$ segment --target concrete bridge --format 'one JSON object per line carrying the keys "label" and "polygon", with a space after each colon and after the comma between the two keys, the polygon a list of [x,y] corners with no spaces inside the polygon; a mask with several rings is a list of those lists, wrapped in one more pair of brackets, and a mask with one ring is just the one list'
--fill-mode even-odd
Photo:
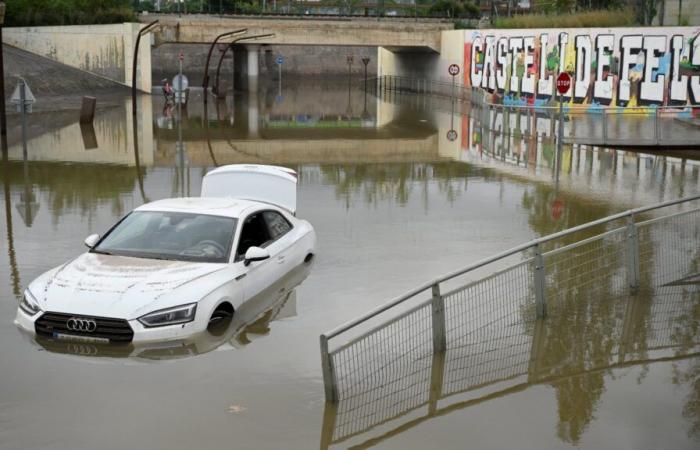
{"label": "concrete bridge", "polygon": [[383,47],[395,52],[408,51],[424,51],[440,52],[441,31],[455,28],[451,22],[432,19],[422,20],[401,19],[381,20],[366,18],[320,18],[305,19],[297,17],[293,18],[241,17],[223,17],[200,15],[190,15],[179,18],[172,15],[148,15],[140,17],[143,24],[159,19],[159,26],[154,33],[156,46],[165,43],[211,43],[217,35],[230,31],[246,28],[249,36],[262,34],[275,33],[274,37],[270,37],[256,40],[254,44],[344,46],[370,46]]}

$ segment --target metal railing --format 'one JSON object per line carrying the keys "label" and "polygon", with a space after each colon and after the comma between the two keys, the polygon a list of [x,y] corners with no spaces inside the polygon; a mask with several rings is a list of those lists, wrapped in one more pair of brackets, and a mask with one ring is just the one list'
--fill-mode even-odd
{"label": "metal railing", "polygon": [[[675,106],[637,106],[621,107],[565,103],[562,115],[556,100],[546,104],[507,104],[488,102],[489,94],[480,88],[449,81],[386,75],[370,79],[367,84],[377,94],[392,101],[397,99],[391,95],[407,93],[456,99],[460,101],[460,107],[452,107],[454,113],[471,115],[478,118],[483,129],[496,132],[503,136],[509,136],[515,131],[514,124],[527,123],[527,130],[518,129],[517,133],[536,134],[550,132],[556,139],[559,121],[563,122],[563,143],[623,147],[656,146],[671,146],[692,148],[700,146],[700,122],[693,120],[692,110],[700,108],[698,104]],[[550,119],[552,130],[540,130],[532,121],[538,118]]]}
{"label": "metal railing", "polygon": [[[374,379],[337,404],[326,403],[321,449],[351,440],[383,424],[378,436],[361,438],[362,443],[353,442],[350,448],[367,448],[376,446],[379,442],[431,418],[517,392],[533,385],[551,383],[558,396],[570,400],[569,395],[578,395],[579,386],[592,377],[603,377],[602,371],[657,361],[678,360],[697,356],[700,339],[696,332],[700,319],[697,314],[697,301],[700,297],[700,287],[668,286],[639,294],[632,302],[625,295],[600,297],[596,292],[573,299],[567,306],[567,313],[550,319],[533,321],[513,332],[513,326],[506,321],[499,322],[490,333],[480,333],[472,338],[471,344],[455,348],[444,354],[427,354],[415,359],[406,357],[382,371],[373,373]],[[356,371],[365,370],[364,361],[359,359],[351,363]],[[585,397],[590,402],[598,401],[595,393]],[[410,418],[390,426],[385,424],[398,421],[403,415]],[[423,408],[420,413],[408,415]]]}
{"label": "metal railing", "polygon": [[[700,199],[700,195],[629,210],[533,240],[472,264],[424,284],[355,319],[319,336],[325,395],[328,402],[362,396],[363,386],[370,386],[383,367],[398,367],[409,361],[429,360],[431,356],[455,348],[469,348],[476,334],[494,332],[490,324],[506,322],[510,325],[502,330],[500,339],[518,341],[525,331],[522,326],[530,320],[557,313],[563,304],[582,295],[635,292],[642,286],[658,286],[700,272],[700,207],[678,211],[661,217],[648,219],[642,216],[678,205],[686,207]],[[445,289],[447,282],[488,269],[499,271],[450,290]],[[365,332],[359,327],[390,311],[396,311],[396,317]],[[339,341],[344,335],[347,341],[330,348],[329,341]],[[364,362],[362,373],[356,370],[358,358]],[[488,348],[474,353],[489,358]],[[415,401],[407,386],[407,401]],[[410,308],[426,294],[430,297]],[[518,258],[515,263],[507,262],[514,257]],[[598,282],[604,275],[606,283]]]}

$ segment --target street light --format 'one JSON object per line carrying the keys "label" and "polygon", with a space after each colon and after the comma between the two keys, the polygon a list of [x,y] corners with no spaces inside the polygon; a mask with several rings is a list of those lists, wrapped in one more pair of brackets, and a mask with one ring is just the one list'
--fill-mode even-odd
{"label": "street light", "polygon": [[225,49],[222,53],[219,61],[217,67],[215,79],[214,92],[218,97],[219,94],[219,77],[221,65],[225,55],[229,48],[232,49],[234,44],[240,41],[245,40],[249,40],[260,39],[270,37],[275,37],[275,33],[270,33],[266,34],[262,34],[258,35],[246,36],[239,38],[235,39],[227,45]]}
{"label": "street light", "polygon": [[2,30],[4,23],[6,7],[4,1],[0,1],[0,98],[1,96],[0,105],[0,136],[7,136],[6,110],[4,88],[4,65],[2,47]]}
{"label": "street light", "polygon": [[223,33],[217,36],[212,43],[209,49],[205,65],[205,71],[202,85],[204,92],[204,101],[206,104],[207,98],[207,93],[209,77],[208,72],[211,55],[216,44],[221,38],[227,37],[239,34],[244,34],[248,32],[247,28],[243,28],[245,29],[240,29],[229,32]]}
{"label": "street light", "polygon": [[155,20],[138,31],[137,37],[133,54],[132,71],[132,114],[135,116],[137,113],[136,95],[137,93],[136,83],[137,75],[138,53],[141,39],[143,35],[151,31],[159,21]]}

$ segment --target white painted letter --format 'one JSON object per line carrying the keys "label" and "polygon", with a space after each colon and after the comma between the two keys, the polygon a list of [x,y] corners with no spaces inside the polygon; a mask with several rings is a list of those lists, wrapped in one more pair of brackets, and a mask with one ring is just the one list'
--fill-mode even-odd
{"label": "white painted letter", "polygon": [[472,43],[471,54],[471,60],[470,77],[472,86],[480,86],[482,78],[483,71],[477,69],[478,57],[482,50],[482,40],[480,36],[474,39]]}
{"label": "white painted letter", "polygon": [[548,35],[543,33],[540,37],[540,53],[539,70],[538,91],[538,95],[545,96],[553,96],[553,76],[551,75],[545,78],[547,63],[547,55]]}
{"label": "white painted letter", "polygon": [[643,39],[643,47],[645,54],[645,63],[643,79],[641,83],[640,96],[640,100],[662,103],[664,98],[665,75],[657,74],[655,81],[653,77],[653,71],[659,68],[659,56],[666,52],[666,36],[645,36]]}
{"label": "white painted letter", "polygon": [[517,72],[517,57],[523,47],[523,38],[509,38],[509,46],[511,54],[511,73],[510,88],[510,92],[520,92],[519,79]]}
{"label": "white painted letter", "polygon": [[502,37],[497,40],[497,55],[498,67],[496,71],[496,82],[498,90],[502,93],[505,89],[506,84],[507,56],[507,38]]}
{"label": "white painted letter", "polygon": [[618,91],[618,100],[626,102],[630,100],[631,94],[631,84],[629,80],[629,69],[631,66],[636,64],[636,55],[638,55],[642,46],[642,35],[633,35],[631,36],[622,36],[620,47],[621,52],[620,73]]}
{"label": "white painted letter", "polygon": [[575,37],[576,55],[575,87],[574,92],[575,98],[580,100],[586,98],[591,79],[591,57],[592,47],[590,37],[587,35],[579,35]]}
{"label": "white painted letter", "polygon": [[486,88],[493,92],[496,86],[495,75],[495,61],[494,36],[487,36],[485,39],[485,44],[486,48],[485,53],[483,74],[482,83],[482,87]]}
{"label": "white painted letter", "polygon": [[687,102],[688,90],[688,75],[680,75],[680,62],[684,41],[684,37],[681,35],[674,35],[671,40],[671,57],[672,61],[671,66],[670,95],[670,100],[674,102]]}
{"label": "white painted letter", "polygon": [[614,51],[614,35],[602,34],[596,37],[597,62],[596,77],[594,84],[594,98],[607,105],[611,102],[613,90],[613,77],[609,75],[604,79],[604,72],[606,68],[610,68],[611,60],[610,54]]}
{"label": "white painted letter", "polygon": [[524,75],[521,89],[523,93],[531,94],[534,95],[535,91],[535,76],[530,71],[534,61],[534,37],[525,37],[523,41],[524,43]]}

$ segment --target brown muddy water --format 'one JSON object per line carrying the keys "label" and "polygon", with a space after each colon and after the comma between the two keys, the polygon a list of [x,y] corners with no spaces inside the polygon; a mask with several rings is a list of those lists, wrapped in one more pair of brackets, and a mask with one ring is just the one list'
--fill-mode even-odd
{"label": "brown muddy water", "polygon": [[[575,323],[559,322],[548,335],[558,336],[540,357],[565,363],[560,370],[510,386],[489,389],[472,398],[453,397],[435,411],[413,411],[345,436],[324,398],[317,336],[432,278],[536,237],[632,208],[700,192],[700,163],[680,158],[569,145],[558,158],[550,135],[528,140],[517,133],[505,138],[481,136],[470,117],[455,116],[423,99],[380,100],[344,85],[284,86],[280,92],[275,84],[263,87],[258,97],[238,94],[203,105],[201,93],[194,90],[179,122],[177,109],[164,108],[159,95],[139,98],[135,128],[130,103],[99,113],[92,128],[78,125],[76,114],[31,115],[27,162],[17,135],[11,135],[2,173],[4,219],[0,223],[0,449],[111,449],[137,447],[160,449],[298,449],[335,448],[430,449],[494,448],[691,449],[700,447],[700,359],[696,346],[700,324],[700,294],[691,287],[658,293],[645,301],[667,306],[675,325],[664,328],[669,336],[684,336],[661,348],[653,344],[654,332],[636,343],[636,358],[612,358],[604,330],[576,333]],[[217,165],[245,162],[286,165],[299,171],[298,215],[314,224],[318,237],[317,259],[311,271],[286,282],[295,289],[282,298],[261,298],[216,333],[185,345],[119,350],[84,344],[43,341],[21,333],[12,322],[23,289],[33,278],[83,252],[84,237],[103,232],[133,207],[161,198],[198,195],[203,174]],[[653,329],[654,315],[626,313],[618,308],[582,312],[592,326],[609,317],[624,317],[636,329]]]}

